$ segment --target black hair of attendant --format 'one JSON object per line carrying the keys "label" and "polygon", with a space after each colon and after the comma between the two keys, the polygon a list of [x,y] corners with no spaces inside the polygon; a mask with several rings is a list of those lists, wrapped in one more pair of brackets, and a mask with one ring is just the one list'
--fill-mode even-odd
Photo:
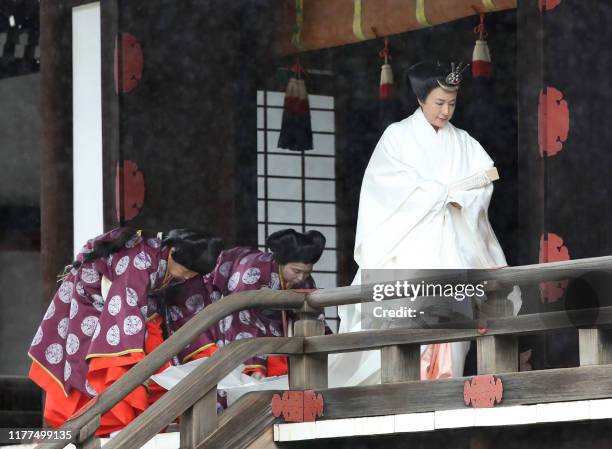
{"label": "black hair of attendant", "polygon": [[324,236],[321,232],[314,230],[309,231],[305,233],[300,233],[292,229],[285,229],[273,233],[267,238],[266,243],[272,252],[274,259],[278,264],[283,265],[294,262],[299,262],[309,264],[315,264],[320,258],[325,247],[326,240]]}
{"label": "black hair of attendant", "polygon": [[424,102],[431,91],[438,87],[441,87],[440,83],[445,84],[445,80],[449,70],[438,62],[427,61],[423,61],[409,67],[405,72],[404,77],[404,86],[410,85],[418,100]]}
{"label": "black hair of attendant", "polygon": [[[162,236],[162,245],[175,248],[172,256],[175,261],[190,270],[203,274],[210,272],[214,268],[217,258],[223,247],[222,240],[207,233],[197,230],[185,228],[171,230]],[[85,255],[82,262],[74,261],[71,266],[78,268],[83,263],[91,262],[102,257],[106,257],[119,251],[124,248],[126,243],[139,232],[135,229],[127,227],[121,229],[116,237],[112,240],[96,242],[93,251]],[[144,238],[154,238],[159,234],[143,230],[140,235]]]}
{"label": "black hair of attendant", "polygon": [[190,270],[202,274],[210,273],[215,266],[217,258],[223,248],[223,243],[221,239],[202,232],[186,228],[170,230],[162,241],[162,245],[173,247],[174,251],[172,255],[173,260]]}

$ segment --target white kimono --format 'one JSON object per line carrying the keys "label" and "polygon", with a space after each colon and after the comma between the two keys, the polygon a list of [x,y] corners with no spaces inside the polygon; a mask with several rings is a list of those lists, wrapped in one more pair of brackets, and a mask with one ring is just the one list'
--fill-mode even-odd
{"label": "white kimono", "polygon": [[[360,269],[461,269],[499,267],[507,265],[504,254],[489,222],[487,211],[494,187],[484,173],[494,163],[479,143],[466,132],[448,124],[436,132],[419,108],[413,115],[388,127],[374,150],[365,173],[361,190],[354,257]],[[330,386],[376,383],[380,364],[379,350],[346,354],[330,359]],[[339,307],[341,322],[340,332],[361,331],[360,304]],[[452,343],[453,377],[462,375],[465,356],[470,343]],[[352,284],[360,284],[361,275],[359,270]],[[341,373],[351,373],[349,377],[336,375]],[[460,208],[450,203],[460,204]]]}

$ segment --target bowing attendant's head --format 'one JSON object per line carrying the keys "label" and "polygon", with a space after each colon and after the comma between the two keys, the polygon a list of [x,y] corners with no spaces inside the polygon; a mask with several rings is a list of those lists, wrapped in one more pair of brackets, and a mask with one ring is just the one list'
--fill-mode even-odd
{"label": "bowing attendant's head", "polygon": [[168,261],[167,273],[174,278],[180,280],[187,280],[198,274],[206,274],[214,268],[216,259],[222,248],[222,240],[201,231],[186,228],[174,229],[166,233],[152,232],[148,230],[138,230],[128,227],[117,229],[113,238],[106,240],[99,240],[95,242],[93,250],[87,253],[81,260],[77,260],[72,263],[72,267],[78,268],[84,263],[92,262],[99,258],[109,256],[132,246],[127,246],[132,239],[148,239],[161,240],[161,245],[170,248],[170,257]]}
{"label": "bowing attendant's head", "polygon": [[325,247],[326,240],[321,232],[313,230],[301,234],[293,229],[285,229],[271,234],[266,241],[267,245],[273,253],[274,260],[279,264],[281,277],[284,283],[284,287],[288,289],[296,287],[305,281],[310,275],[314,265],[320,258]]}
{"label": "bowing attendant's head", "polygon": [[406,71],[406,76],[418,101],[424,115],[427,120],[436,130],[445,126],[451,119],[454,113],[459,88],[462,78],[461,72],[466,68],[460,64],[456,67],[453,63],[450,67],[445,67],[438,63],[427,61],[423,61],[412,66]]}
{"label": "bowing attendant's head", "polygon": [[170,247],[170,257],[168,261],[167,271],[174,278],[180,280],[188,280],[199,274],[205,274],[211,271],[214,267],[216,259],[222,248],[222,240],[202,232],[185,228],[171,230],[162,240],[163,245]]}

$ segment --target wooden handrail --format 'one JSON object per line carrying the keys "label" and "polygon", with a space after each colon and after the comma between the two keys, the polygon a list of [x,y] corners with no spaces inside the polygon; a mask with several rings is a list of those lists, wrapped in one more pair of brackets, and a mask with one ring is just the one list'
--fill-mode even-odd
{"label": "wooden handrail", "polygon": [[178,384],[162,397],[152,406],[148,408],[116,436],[105,445],[105,449],[117,449],[131,447],[141,447],[171,421],[181,414],[213,388],[226,376],[245,360],[256,355],[272,353],[289,354],[301,354],[303,350],[303,339],[298,337],[264,337],[256,339],[250,339],[235,341],[215,352],[206,362],[195,369]]}
{"label": "wooden handrail", "polygon": [[[414,283],[418,283],[422,281],[439,283],[466,282],[476,284],[485,281],[495,281],[500,284],[512,285],[526,283],[560,280],[578,276],[596,270],[612,270],[612,256],[597,257],[566,261],[493,269],[463,270],[449,270],[448,274],[440,276],[440,270],[436,270],[437,274],[433,275],[420,275],[400,280]],[[352,304],[372,301],[374,283],[360,286],[340,287],[314,291],[307,296],[307,301],[310,306],[320,308],[332,306]]]}
{"label": "wooden handrail", "polygon": [[[93,406],[76,418],[65,423],[60,429],[69,430],[76,434],[99,416],[105,413],[157,371],[164,363],[178,353],[206,330],[226,316],[236,311],[252,308],[263,308],[282,307],[299,309],[303,306],[306,294],[290,291],[264,289],[237,293],[208,306],[205,313],[199,313],[195,317],[121,377],[99,396]],[[36,446],[45,449],[61,449],[66,445],[60,442]]]}
{"label": "wooden handrail", "polygon": [[[173,419],[192,406],[243,360],[258,354],[273,353],[291,354],[314,353],[324,353],[370,349],[399,344],[420,344],[471,339],[480,336],[479,329],[429,329],[425,330],[405,329],[382,330],[349,334],[314,337],[296,337],[290,338],[268,337],[236,341],[218,351],[204,364],[191,373],[175,387],[140,415],[104,447],[113,449],[144,444]],[[591,310],[583,310],[527,315],[521,317],[505,318],[492,321],[486,335],[516,335],[570,327],[574,325],[591,324],[603,325],[612,323],[612,307],[607,307],[600,310],[599,316],[594,324]]]}
{"label": "wooden handrail", "polygon": [[[75,433],[88,433],[100,416],[109,410],[154,373],[168,360],[197,338],[200,334],[226,316],[240,310],[252,308],[284,308],[303,309],[306,304],[316,309],[334,305],[352,304],[372,301],[373,284],[364,286],[354,286],[320,290],[306,294],[301,292],[264,289],[237,293],[207,307],[204,312],[198,314],[184,326],[144,359],[132,368],[98,397],[94,405],[78,417],[63,424],[62,429],[71,430]],[[590,271],[612,269],[612,255],[578,260],[485,270],[456,271],[446,277],[439,277],[428,279],[440,283],[458,281],[476,283],[487,280],[509,285],[530,282],[557,280],[580,275]],[[403,330],[391,337],[395,343],[447,341],[469,339],[476,336],[473,329],[455,330],[455,334],[436,337],[422,331]],[[309,337],[307,341],[308,352],[338,352],[351,350],[351,336],[345,335],[330,337]],[[374,340],[381,337],[380,330],[370,333],[363,333],[362,343],[363,348],[384,346]],[[59,449],[65,446],[61,442],[36,446],[51,449]],[[411,282],[419,282],[425,279],[421,276],[405,280]],[[536,332],[546,328],[534,326],[533,330],[524,332]],[[515,326],[519,321],[512,321],[511,325]],[[531,318],[525,317],[524,324]],[[520,320],[521,317],[507,320]],[[521,332],[507,332],[516,334]],[[500,320],[496,323],[504,323]],[[411,338],[409,332],[413,332]]]}

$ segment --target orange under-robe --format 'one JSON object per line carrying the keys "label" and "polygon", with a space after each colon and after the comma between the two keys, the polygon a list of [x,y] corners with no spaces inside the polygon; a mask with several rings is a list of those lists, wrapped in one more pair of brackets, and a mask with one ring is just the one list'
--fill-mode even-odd
{"label": "orange under-robe", "polygon": [[[143,352],[135,352],[119,356],[99,357],[94,357],[89,360],[89,368],[87,379],[91,386],[100,394],[132,367],[163,342],[163,336],[161,326],[162,321],[160,316],[156,314],[147,321],[147,335]],[[46,392],[46,397],[44,411],[44,419],[55,428],[59,427],[82,407],[89,402],[90,398],[79,390],[73,389],[67,395],[59,382],[38,363],[34,361],[30,370],[29,377]],[[96,433],[98,435],[105,435],[123,428],[150,405],[162,396],[166,390],[160,387],[156,383],[149,381],[147,386],[139,386],[111,409],[102,416],[100,426]],[[157,371],[159,372],[168,367],[169,361]]]}
{"label": "orange under-robe", "polygon": [[443,379],[452,377],[452,349],[450,343],[443,343],[441,344],[433,344],[427,345],[421,356],[421,380],[432,380]]}

